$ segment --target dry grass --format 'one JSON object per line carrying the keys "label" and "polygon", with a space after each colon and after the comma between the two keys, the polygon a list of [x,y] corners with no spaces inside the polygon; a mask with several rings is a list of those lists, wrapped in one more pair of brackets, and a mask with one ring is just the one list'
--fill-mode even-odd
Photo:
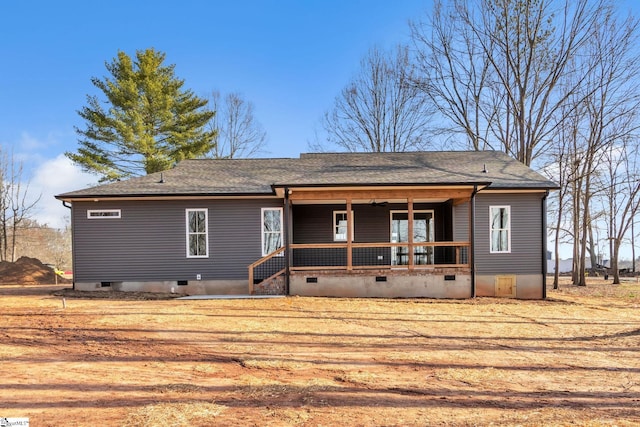
{"label": "dry grass", "polygon": [[123,424],[127,426],[177,426],[200,425],[211,425],[216,423],[216,418],[226,410],[226,407],[214,403],[195,401],[196,402],[174,403],[162,403],[145,406],[136,410],[129,414]]}
{"label": "dry grass", "polygon": [[218,425],[302,426],[513,425],[533,426],[544,425],[627,426],[640,424],[640,284],[632,280],[617,286],[593,279],[585,289],[563,283],[558,290],[549,289],[548,301],[525,301],[486,298],[473,300],[418,300],[293,298],[264,300],[216,300],[198,301],[127,299],[127,295],[111,295],[106,300],[65,292],[66,309],[47,287],[0,286],[3,310],[0,320],[0,377],[0,417],[29,417],[33,425],[201,426]]}

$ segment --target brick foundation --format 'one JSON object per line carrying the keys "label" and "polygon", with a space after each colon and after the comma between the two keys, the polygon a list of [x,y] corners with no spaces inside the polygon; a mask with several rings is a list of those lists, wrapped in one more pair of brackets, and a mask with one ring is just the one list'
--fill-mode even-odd
{"label": "brick foundation", "polygon": [[279,276],[263,282],[254,285],[252,294],[257,295],[285,295],[285,276],[280,274]]}

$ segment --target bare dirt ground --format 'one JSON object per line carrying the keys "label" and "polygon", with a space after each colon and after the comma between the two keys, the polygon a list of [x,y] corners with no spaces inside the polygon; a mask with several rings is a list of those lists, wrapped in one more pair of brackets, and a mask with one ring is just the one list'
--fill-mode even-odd
{"label": "bare dirt ground", "polygon": [[594,281],[583,289],[564,284],[559,291],[549,290],[547,301],[522,301],[503,299],[425,300],[289,298],[250,300],[205,300],[145,299],[148,295],[101,294],[109,299],[67,292],[51,294],[61,287],[0,285],[0,417],[28,417],[32,426],[198,426],[221,425],[273,426],[551,425],[640,425],[640,284],[634,281],[615,286]]}

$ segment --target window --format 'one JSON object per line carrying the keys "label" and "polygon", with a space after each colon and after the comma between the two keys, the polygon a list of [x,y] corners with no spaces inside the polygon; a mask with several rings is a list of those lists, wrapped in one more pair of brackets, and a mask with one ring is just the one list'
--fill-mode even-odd
{"label": "window", "polygon": [[101,210],[87,210],[87,219],[117,219],[121,218],[121,209],[103,209]]}
{"label": "window", "polygon": [[[334,237],[334,241],[347,241],[347,211],[333,211],[333,223]],[[351,213],[351,240],[354,241],[354,231],[353,210]]]}
{"label": "window", "polygon": [[[393,246],[391,249],[391,257],[392,265],[409,265],[409,256],[413,256],[413,264],[434,264],[434,254],[433,247],[429,246],[416,246],[413,247],[413,254],[409,253],[409,246]],[[413,211],[413,242],[415,243],[435,241],[434,228],[434,211],[430,210]],[[402,243],[409,242],[409,216],[408,211],[395,211],[390,211],[391,217],[391,229],[390,231],[392,243]]]}
{"label": "window", "polygon": [[490,230],[491,244],[490,253],[510,253],[510,206],[490,206]]}
{"label": "window", "polygon": [[262,256],[266,256],[283,246],[283,237],[282,233],[283,229],[282,220],[282,208],[262,208]]}
{"label": "window", "polygon": [[204,258],[208,257],[208,209],[186,209],[186,216],[187,248],[187,258]]}

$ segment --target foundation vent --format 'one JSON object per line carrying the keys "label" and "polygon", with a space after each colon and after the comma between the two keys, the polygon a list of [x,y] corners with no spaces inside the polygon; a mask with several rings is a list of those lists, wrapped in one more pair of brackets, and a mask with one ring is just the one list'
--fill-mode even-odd
{"label": "foundation vent", "polygon": [[378,282],[387,282],[387,276],[376,276],[375,281]]}
{"label": "foundation vent", "polygon": [[178,280],[177,283],[178,286],[186,286],[188,285],[188,281],[186,280]]}
{"label": "foundation vent", "polygon": [[307,277],[306,279],[306,283],[318,283],[318,278],[316,277]]}

